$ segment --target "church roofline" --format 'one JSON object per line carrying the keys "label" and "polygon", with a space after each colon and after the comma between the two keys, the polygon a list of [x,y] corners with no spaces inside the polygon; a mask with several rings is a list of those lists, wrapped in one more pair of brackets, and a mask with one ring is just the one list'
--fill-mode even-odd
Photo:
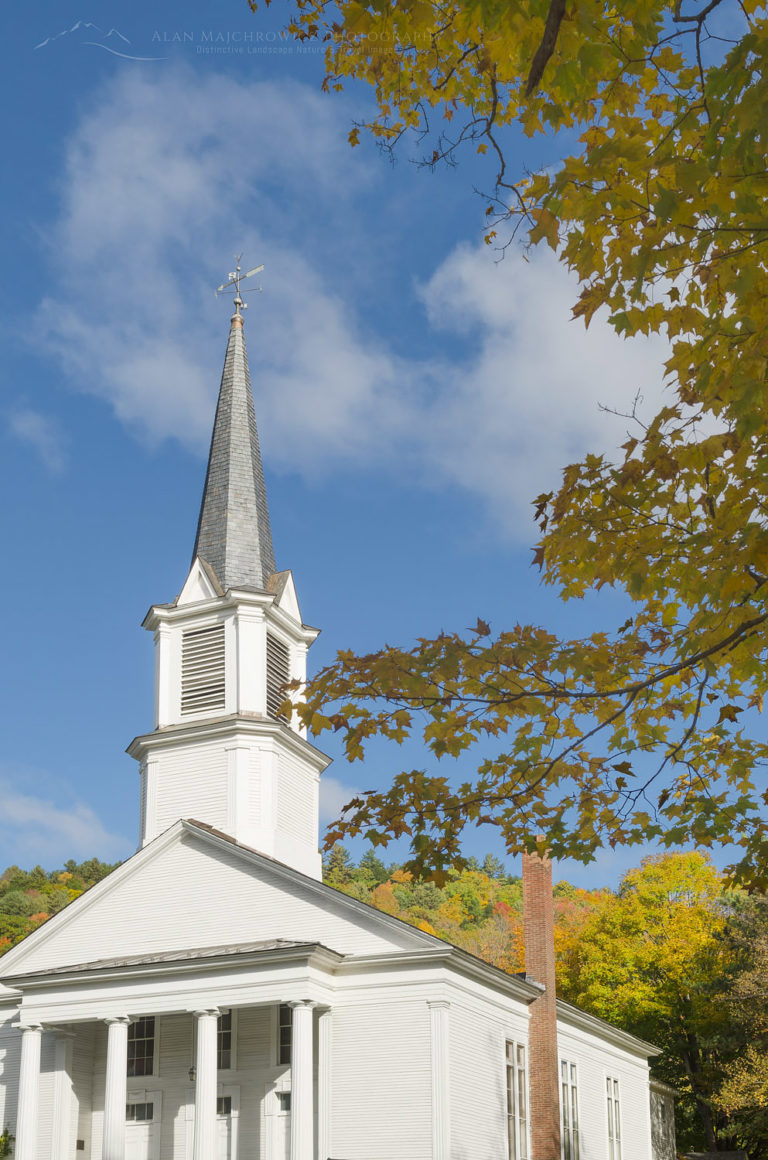
{"label": "church roofline", "polygon": [[244,604],[271,609],[271,614],[277,623],[284,621],[285,628],[294,635],[298,634],[309,646],[320,635],[321,629],[303,623],[299,625],[281,609],[277,603],[281,593],[246,587],[229,588],[223,596],[218,596],[188,604],[179,605],[175,602],[151,605],[142,622],[142,627],[150,631],[154,630],[161,624],[187,619],[191,613],[232,609]]}
{"label": "church roofline", "polygon": [[650,1043],[621,1029],[601,1018],[593,1015],[559,998],[556,1003],[558,1023],[562,1022],[592,1034],[598,1034],[609,1040],[616,1046],[648,1058],[656,1057],[663,1053],[661,1049]]}
{"label": "church roofline", "polygon": [[262,738],[266,736],[277,737],[299,757],[313,765],[319,776],[331,763],[332,759],[284,723],[265,716],[246,716],[241,713],[193,720],[179,724],[164,726],[152,732],[135,737],[126,749],[126,753],[139,761],[155,749],[167,749],[169,744],[187,745],[192,741],[210,740],[236,732],[243,733]]}
{"label": "church roofline", "polygon": [[286,940],[273,940],[268,942],[197,948],[158,954],[88,962],[4,976],[6,983],[19,991],[69,984],[83,977],[103,981],[107,979],[163,974],[185,974],[236,967],[258,966],[312,961],[315,965],[332,970],[344,956],[318,942],[303,943]]}

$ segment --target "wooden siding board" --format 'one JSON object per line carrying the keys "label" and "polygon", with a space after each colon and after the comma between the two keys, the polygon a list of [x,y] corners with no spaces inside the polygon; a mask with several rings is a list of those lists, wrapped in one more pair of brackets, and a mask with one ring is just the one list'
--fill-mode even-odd
{"label": "wooden siding board", "polygon": [[480,1155],[485,1160],[507,1160],[505,1131],[506,1123],[505,1059],[504,1048],[506,1038],[516,1038],[506,1032],[503,1024],[492,1011],[480,1012],[476,1009],[451,1002],[451,1066],[452,1160],[476,1160]]}
{"label": "wooden siding board", "polygon": [[375,1160],[430,1160],[432,1149],[430,1036],[428,1007],[424,1001],[390,1001],[334,1007],[331,1095],[332,1103],[332,1155],[342,1157],[369,1157]]}
{"label": "wooden siding board", "polygon": [[278,804],[277,817],[279,830],[302,842],[308,842],[316,846],[317,841],[314,796],[315,775],[294,757],[281,751],[278,756]]}
{"label": "wooden siding board", "polygon": [[16,1126],[16,1115],[21,1047],[21,1033],[4,1023],[0,1027],[0,1128],[10,1127],[15,1134]]}
{"label": "wooden siding board", "polygon": [[226,829],[227,793],[227,753],[217,744],[199,744],[160,753],[156,757],[157,801],[156,825],[159,833],[182,817],[198,817],[219,828]]}
{"label": "wooden siding board", "polygon": [[[92,1135],[95,1026],[83,1025],[76,1028],[72,1047],[72,1077],[75,1103],[72,1118],[73,1135],[72,1154],[81,1156],[83,1160],[90,1160],[92,1148]],[[79,1138],[84,1141],[84,1150],[79,1155],[76,1151],[76,1142]]]}

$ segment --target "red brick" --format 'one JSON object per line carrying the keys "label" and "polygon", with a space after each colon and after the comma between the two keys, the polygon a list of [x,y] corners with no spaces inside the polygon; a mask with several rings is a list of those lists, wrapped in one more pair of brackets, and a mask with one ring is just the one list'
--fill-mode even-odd
{"label": "red brick", "polygon": [[557,1029],[552,872],[550,859],[533,854],[523,854],[523,892],[526,974],[545,987],[545,992],[531,1004],[529,1031],[529,1083],[531,1138],[531,1160],[561,1160],[559,1092],[559,1065],[557,1043]]}

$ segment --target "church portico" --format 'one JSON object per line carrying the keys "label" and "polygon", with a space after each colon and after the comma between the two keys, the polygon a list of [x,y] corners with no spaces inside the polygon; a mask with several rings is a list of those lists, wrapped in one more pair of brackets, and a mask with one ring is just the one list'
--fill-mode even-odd
{"label": "church portico", "polygon": [[[234,1160],[257,1157],[267,1160],[315,1160],[327,1135],[331,1009],[314,999],[296,999],[236,1008],[213,1007],[173,1013],[114,1016],[65,1025],[22,1024],[19,1105],[27,1113],[17,1119],[16,1160],[122,1160]],[[51,1080],[61,1092],[52,1141],[35,1113],[43,1086]],[[49,1066],[41,1069],[44,1042],[48,1047]],[[59,1042],[67,1045],[66,1053],[55,1050]]]}

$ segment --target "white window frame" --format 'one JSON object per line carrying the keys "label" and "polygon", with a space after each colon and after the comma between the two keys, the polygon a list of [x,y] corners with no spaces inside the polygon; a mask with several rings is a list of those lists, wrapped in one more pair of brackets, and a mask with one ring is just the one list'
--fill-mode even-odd
{"label": "white window frame", "polygon": [[530,1152],[530,1108],[528,1074],[528,1052],[525,1045],[516,1040],[509,1039],[505,1040],[505,1089],[507,1132],[507,1160],[529,1160]]}
{"label": "white window frame", "polygon": [[608,1160],[622,1160],[622,1135],[621,1110],[623,1101],[621,1093],[621,1083],[617,1075],[605,1073],[605,1085],[608,1152]]}
{"label": "white window frame", "polygon": [[273,1020],[273,1037],[274,1049],[273,1053],[274,1067],[291,1069],[291,1059],[287,1062],[281,1062],[280,1057],[280,1011],[281,1007],[290,1007],[289,1003],[279,1003],[274,1007]]}
{"label": "white window frame", "polygon": [[[228,1074],[237,1070],[238,1012],[238,1008],[231,1008],[231,1027],[231,1047],[230,1066],[227,1068],[219,1068],[219,1073]],[[217,1062],[218,1060],[218,1036],[219,1032],[217,1019]],[[221,1010],[219,1014],[225,1014],[225,1010]]]}
{"label": "white window frame", "polygon": [[575,1061],[561,1057],[560,1062],[559,1087],[560,1095],[561,1151],[562,1160],[580,1160],[581,1150],[581,1120],[579,1096],[578,1067]]}
{"label": "white window frame", "polygon": [[153,1051],[153,1070],[149,1073],[145,1073],[141,1075],[127,1075],[127,1081],[129,1085],[133,1082],[143,1082],[148,1079],[159,1078],[160,1033],[160,1019],[155,1015],[141,1015],[131,1021],[131,1026],[143,1019],[153,1018],[154,1022]]}
{"label": "white window frame", "polygon": [[157,1090],[135,1089],[126,1091],[126,1105],[130,1105],[151,1103],[153,1107],[153,1115],[152,1120],[138,1121],[126,1121],[126,1126],[136,1125],[159,1124],[162,1119],[162,1092]]}

